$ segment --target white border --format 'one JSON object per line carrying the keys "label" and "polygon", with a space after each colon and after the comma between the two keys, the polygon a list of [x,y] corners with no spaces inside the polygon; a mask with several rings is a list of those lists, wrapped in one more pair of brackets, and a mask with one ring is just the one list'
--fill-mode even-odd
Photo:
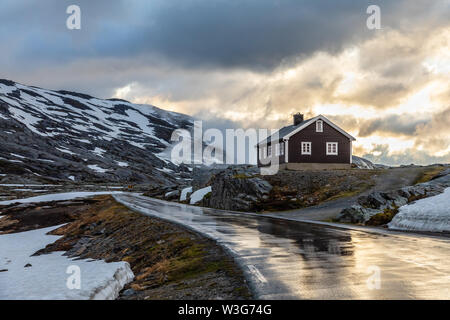
{"label": "white border", "polygon": [[[312,143],[307,141],[302,141],[301,144],[301,155],[311,155],[312,151]],[[307,152],[303,152],[303,146],[307,144],[309,144],[309,153]]]}
{"label": "white border", "polygon": [[[323,120],[317,120],[316,123],[316,132],[321,133],[323,132]],[[321,126],[321,130],[318,130],[319,126],[318,126],[320,122]]]}
{"label": "white border", "polygon": [[[338,142],[326,142],[326,155],[338,155]],[[328,145],[330,144],[336,144],[336,153],[331,153],[333,152],[329,153],[328,150]]]}

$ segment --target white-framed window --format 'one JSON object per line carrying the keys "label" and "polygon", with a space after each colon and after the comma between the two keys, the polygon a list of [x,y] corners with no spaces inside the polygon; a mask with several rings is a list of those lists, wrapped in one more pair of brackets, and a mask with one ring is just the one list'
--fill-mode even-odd
{"label": "white-framed window", "polygon": [[338,155],[338,143],[336,142],[327,142],[326,145],[326,155]]}
{"label": "white-framed window", "polygon": [[281,144],[280,142],[280,155],[284,155],[284,150],[285,152],[284,148],[285,150],[285,145],[283,141]]}
{"label": "white-framed window", "polygon": [[272,153],[272,146],[268,146],[267,149],[267,156],[270,157],[271,157]]}
{"label": "white-framed window", "polygon": [[275,156],[279,156],[280,154],[280,146],[278,142],[275,146]]}
{"label": "white-framed window", "polygon": [[262,157],[260,158],[266,158],[266,153],[267,155],[266,151],[266,147],[263,147],[262,150]]}
{"label": "white-framed window", "polygon": [[317,120],[316,123],[316,132],[323,132],[323,121],[321,120]]}
{"label": "white-framed window", "polygon": [[301,142],[301,154],[304,155],[311,155],[311,142]]}

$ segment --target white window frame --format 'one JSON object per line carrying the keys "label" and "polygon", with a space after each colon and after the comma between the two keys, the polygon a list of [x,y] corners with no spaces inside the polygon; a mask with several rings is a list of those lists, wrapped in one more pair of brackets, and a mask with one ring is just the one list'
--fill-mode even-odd
{"label": "white window frame", "polygon": [[271,157],[272,155],[272,146],[271,145],[267,147],[267,157]]}
{"label": "white window frame", "polygon": [[285,145],[283,141],[281,144],[280,142],[280,155],[284,155],[285,149]]}
{"label": "white window frame", "polygon": [[323,132],[323,121],[321,120],[317,120],[316,123],[316,132]]}
{"label": "white window frame", "polygon": [[267,150],[266,147],[263,147],[262,150],[262,159],[265,159],[267,154]]}
{"label": "white window frame", "polygon": [[[326,155],[338,155],[338,142],[326,142]],[[332,150],[333,149],[332,145],[336,144],[334,145],[336,145],[336,150],[334,153]],[[332,151],[329,151],[329,146],[331,146],[331,150]]]}
{"label": "white window frame", "polygon": [[[302,140],[301,145],[301,155],[311,155],[312,147],[312,143],[310,142],[303,142]],[[309,147],[305,150],[304,146],[308,146]],[[308,150],[309,148],[309,152]]]}
{"label": "white window frame", "polygon": [[278,142],[275,146],[275,156],[280,156],[280,146]]}

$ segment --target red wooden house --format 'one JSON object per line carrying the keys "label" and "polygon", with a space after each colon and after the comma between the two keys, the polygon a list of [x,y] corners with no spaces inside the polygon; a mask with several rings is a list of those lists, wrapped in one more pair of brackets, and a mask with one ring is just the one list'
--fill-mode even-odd
{"label": "red wooden house", "polygon": [[278,132],[257,144],[258,158],[258,166],[263,166],[267,165],[277,156],[281,169],[301,170],[320,169],[343,169],[351,167],[352,159],[352,141],[357,140],[328,119],[323,114],[305,121],[302,114],[298,113],[293,116],[294,120],[292,125],[281,128]]}

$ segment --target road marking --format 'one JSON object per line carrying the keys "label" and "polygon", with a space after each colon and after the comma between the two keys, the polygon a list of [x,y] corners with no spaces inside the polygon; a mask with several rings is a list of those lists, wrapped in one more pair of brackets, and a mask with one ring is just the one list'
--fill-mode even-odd
{"label": "road marking", "polygon": [[248,267],[251,273],[252,273],[256,276],[259,281],[263,283],[267,283],[267,280],[261,273],[254,265],[248,265]]}

